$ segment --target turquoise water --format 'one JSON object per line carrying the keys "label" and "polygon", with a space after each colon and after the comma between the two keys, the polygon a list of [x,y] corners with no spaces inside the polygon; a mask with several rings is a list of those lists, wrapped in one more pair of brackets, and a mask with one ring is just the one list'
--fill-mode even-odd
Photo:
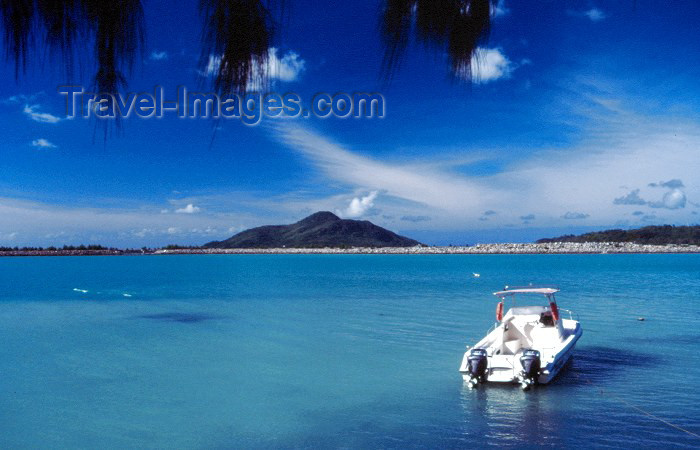
{"label": "turquoise water", "polygon": [[[498,446],[699,446],[699,439],[641,413],[636,407],[700,435],[700,255],[185,255],[177,256],[0,258],[0,448],[224,448],[275,447],[374,448]],[[585,329],[572,362],[554,383],[523,394],[517,387],[496,386],[469,392],[457,371],[466,344],[474,344],[493,323],[496,302],[489,293],[508,285],[531,283],[560,284],[559,305],[577,312]]]}

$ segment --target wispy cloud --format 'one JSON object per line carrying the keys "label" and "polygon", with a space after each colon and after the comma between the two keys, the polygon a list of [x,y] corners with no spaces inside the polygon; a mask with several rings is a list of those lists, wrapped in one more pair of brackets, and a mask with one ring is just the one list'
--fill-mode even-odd
{"label": "wispy cloud", "polygon": [[585,18],[593,22],[599,22],[607,18],[607,14],[602,10],[596,7],[593,7],[585,11],[577,10],[567,10],[567,14],[572,17]]}
{"label": "wispy cloud", "polygon": [[46,148],[54,148],[58,147],[46,139],[42,138],[38,138],[40,139],[33,140],[31,144],[31,145],[35,147]]}
{"label": "wispy cloud", "polygon": [[505,2],[505,0],[498,0],[498,1],[493,8],[492,13],[493,17],[497,18],[500,17],[504,16],[510,13],[510,9],[506,7]]}
{"label": "wispy cloud", "polygon": [[481,192],[477,184],[432,167],[423,168],[415,166],[406,166],[387,163],[356,154],[339,144],[305,127],[294,124],[284,124],[275,128],[278,138],[280,142],[301,153],[324,171],[330,178],[360,189],[370,189],[385,193],[384,195],[422,204],[434,208],[453,211],[463,211],[467,208],[476,207],[484,200],[489,200],[493,197],[487,192]]}
{"label": "wispy cloud", "polygon": [[168,53],[165,51],[154,51],[150,54],[149,58],[150,60],[157,61],[167,60],[168,58]]}
{"label": "wispy cloud", "polygon": [[585,219],[589,217],[589,214],[582,213],[576,212],[568,212],[561,216],[563,219],[570,220],[578,220]]}
{"label": "wispy cloud", "polygon": [[582,14],[586,16],[586,17],[590,19],[591,21],[596,22],[600,21],[606,18],[607,16],[603,11],[597,8],[593,7]]}
{"label": "wispy cloud", "polygon": [[49,123],[53,124],[58,123],[62,119],[49,113],[40,112],[37,110],[41,107],[38,105],[28,105],[28,104],[24,106],[23,112],[32,120],[42,123]]}
{"label": "wispy cloud", "polygon": [[421,222],[426,222],[431,220],[431,216],[413,215],[407,215],[401,217],[400,220],[410,222],[416,223]]}
{"label": "wispy cloud", "polygon": [[[700,145],[700,125],[682,117],[647,117],[639,113],[639,99],[634,99],[634,108],[626,109],[626,99],[614,96],[617,90],[612,82],[606,85],[597,77],[595,87],[588,86],[589,79],[578,80],[568,88],[578,93],[574,103],[561,106],[557,114],[575,114],[582,138],[565,149],[516,151],[499,172],[486,176],[463,176],[464,156],[456,155],[453,168],[449,163],[433,164],[429,162],[407,164],[385,161],[359,153],[304,125],[297,123],[278,124],[272,128],[279,141],[301,154],[335,185],[354,191],[371,189],[382,193],[382,213],[390,216],[429,215],[434,220],[424,223],[434,229],[455,229],[478,225],[482,218],[488,218],[492,228],[514,223],[521,216],[511,211],[500,211],[498,215],[483,215],[494,205],[518,205],[519,210],[536,216],[538,222],[554,226],[570,226],[573,219],[582,224],[608,226],[620,221],[628,212],[620,206],[629,205],[663,208],[668,211],[663,220],[684,221],[683,209],[691,200],[700,198],[700,182],[675,193],[673,186],[690,186],[679,180],[697,180],[698,166],[694,163],[696,150]],[[619,192],[619,185],[633,186],[623,196]],[[595,216],[582,217],[582,211],[596,211]],[[668,180],[657,183],[657,187],[649,187],[650,180]],[[659,187],[668,191],[658,197]]]}
{"label": "wispy cloud", "polygon": [[19,233],[17,232],[10,232],[8,233],[0,233],[0,241],[12,241],[16,239]]}
{"label": "wispy cloud", "polygon": [[[242,212],[234,217],[226,213],[198,214],[161,214],[157,207],[137,204],[132,208],[91,208],[62,205],[0,197],[0,230],[21,230],[21,234],[15,234],[14,238],[18,245],[57,245],[95,242],[105,245],[132,246],[184,243],[200,245],[214,239],[221,239],[231,235],[229,229],[233,223],[242,228],[247,228],[251,225],[261,224],[247,214]],[[177,237],[177,242],[173,242],[173,237]]]}
{"label": "wispy cloud", "polygon": [[681,179],[672,179],[666,182],[662,181],[661,181],[657,183],[649,183],[648,186],[651,187],[662,187],[674,189],[683,188],[685,187]]}
{"label": "wispy cloud", "polygon": [[618,205],[646,205],[647,201],[641,198],[639,195],[640,189],[635,189],[627,194],[617,198],[613,199],[613,204]]}
{"label": "wispy cloud", "polygon": [[16,94],[6,98],[0,100],[0,103],[9,105],[14,104],[24,104],[33,103],[46,94],[44,93],[46,92],[41,91],[28,95],[24,94]]}

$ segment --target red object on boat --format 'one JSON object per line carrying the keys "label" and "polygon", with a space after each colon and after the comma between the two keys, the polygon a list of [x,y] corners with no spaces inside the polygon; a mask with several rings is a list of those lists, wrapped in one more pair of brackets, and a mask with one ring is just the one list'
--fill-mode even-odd
{"label": "red object on boat", "polygon": [[550,302],[550,306],[552,314],[553,319],[555,322],[559,320],[559,315],[558,308],[555,302]]}
{"label": "red object on boat", "polygon": [[503,317],[503,303],[502,301],[497,304],[496,313],[496,317],[497,321],[501,321]]}

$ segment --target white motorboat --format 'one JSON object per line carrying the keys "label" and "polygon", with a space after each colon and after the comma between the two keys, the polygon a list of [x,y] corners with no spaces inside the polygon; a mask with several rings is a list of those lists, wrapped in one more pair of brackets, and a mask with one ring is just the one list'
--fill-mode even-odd
{"label": "white motorboat", "polygon": [[[520,383],[521,387],[526,390],[534,384],[547,384],[558,374],[570,357],[577,341],[582,336],[582,329],[578,321],[573,319],[571,311],[559,309],[554,296],[560,289],[553,287],[507,287],[493,294],[500,299],[496,311],[497,322],[484,338],[471,348],[467,348],[460,369],[464,380],[472,388],[481,383],[490,382]],[[535,296],[542,296],[546,304],[532,306],[528,303],[516,306],[516,297],[521,304],[523,296],[531,298]],[[512,302],[510,309],[503,315],[505,300]],[[563,312],[568,313],[568,320],[561,317]]]}

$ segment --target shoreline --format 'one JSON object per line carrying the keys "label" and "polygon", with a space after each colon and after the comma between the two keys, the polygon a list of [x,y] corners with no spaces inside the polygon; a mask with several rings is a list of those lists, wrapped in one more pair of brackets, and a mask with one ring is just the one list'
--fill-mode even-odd
{"label": "shoreline", "polygon": [[204,249],[200,248],[184,249],[124,250],[18,250],[0,252],[0,257],[43,256],[122,256],[153,255],[210,254],[663,254],[700,253],[700,246],[679,244],[655,245],[611,242],[589,243],[556,242],[558,243],[517,243],[477,244],[473,246],[393,247],[369,248],[364,247],[352,248],[280,248],[258,249],[253,248],[243,249]]}

